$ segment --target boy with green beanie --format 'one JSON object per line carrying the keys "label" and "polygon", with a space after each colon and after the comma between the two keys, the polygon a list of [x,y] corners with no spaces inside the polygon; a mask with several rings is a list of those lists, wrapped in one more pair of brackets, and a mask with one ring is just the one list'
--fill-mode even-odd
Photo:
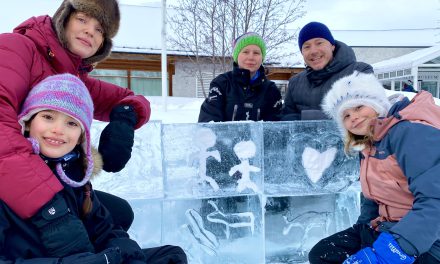
{"label": "boy with green beanie", "polygon": [[262,64],[266,55],[266,45],[262,37],[256,33],[249,32],[237,37],[233,43],[233,70],[219,75],[211,82],[208,96],[202,105],[199,116],[199,122],[208,122],[213,121],[217,122],[249,120],[258,121],[274,121],[279,120],[282,103],[280,92],[273,81],[268,80],[265,74],[265,70]]}

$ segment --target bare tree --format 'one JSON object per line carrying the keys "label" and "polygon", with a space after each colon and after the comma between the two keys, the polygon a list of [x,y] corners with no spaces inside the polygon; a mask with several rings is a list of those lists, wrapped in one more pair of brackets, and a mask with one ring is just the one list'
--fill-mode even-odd
{"label": "bare tree", "polygon": [[293,51],[286,50],[283,44],[295,41],[296,37],[296,31],[288,30],[288,27],[292,28],[295,21],[305,15],[303,3],[307,0],[178,0],[178,4],[174,8],[175,12],[169,17],[172,32],[170,41],[174,48],[187,52],[190,59],[196,65],[197,75],[206,98],[205,85],[201,74],[208,71],[206,65],[210,64],[209,70],[214,77],[218,72],[224,72],[230,70],[231,64],[232,43],[235,38],[247,32],[256,32],[262,36],[269,50],[265,61],[275,62],[281,58],[293,55]]}

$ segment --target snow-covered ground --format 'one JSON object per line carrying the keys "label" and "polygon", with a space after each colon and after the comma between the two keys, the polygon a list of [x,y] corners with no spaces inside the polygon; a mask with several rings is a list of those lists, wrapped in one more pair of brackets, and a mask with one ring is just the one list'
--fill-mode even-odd
{"label": "snow-covered ground", "polygon": [[150,101],[151,112],[151,116],[150,120],[160,120],[164,123],[170,124],[171,123],[197,123],[200,107],[204,99],[198,98],[174,97],[168,97],[164,99],[158,96],[151,96],[146,98]]}

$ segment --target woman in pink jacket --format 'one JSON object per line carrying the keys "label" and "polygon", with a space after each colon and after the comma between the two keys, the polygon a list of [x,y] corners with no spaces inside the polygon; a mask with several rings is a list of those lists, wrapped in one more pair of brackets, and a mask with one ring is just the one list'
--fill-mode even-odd
{"label": "woman in pink jacket", "polygon": [[[38,155],[33,154],[31,145],[21,134],[17,117],[24,99],[33,87],[48,76],[61,73],[68,73],[78,76],[87,86],[94,103],[94,118],[103,121],[111,121],[101,134],[99,150],[104,160],[104,169],[108,171],[117,171],[122,169],[130,157],[134,136],[134,130],[149,121],[150,111],[149,102],[142,96],[137,96],[130,90],[89,77],[88,73],[93,69],[93,65],[105,59],[111,53],[112,39],[118,31],[120,18],[119,8],[116,0],[64,0],[52,18],[48,16],[32,17],[14,29],[13,33],[0,34],[0,180],[0,199],[23,219],[38,220],[38,227],[42,233],[50,230],[51,234],[42,236],[42,242],[44,246],[64,248],[64,253],[69,254],[69,247],[64,245],[65,241],[75,241],[86,249],[90,246],[86,241],[79,241],[85,231],[83,227],[68,231],[69,237],[59,235],[72,226],[77,226],[73,217],[65,218],[74,220],[53,222],[46,216],[66,202],[57,198],[57,193],[64,188],[56,177]],[[112,154],[117,154],[115,159]]]}

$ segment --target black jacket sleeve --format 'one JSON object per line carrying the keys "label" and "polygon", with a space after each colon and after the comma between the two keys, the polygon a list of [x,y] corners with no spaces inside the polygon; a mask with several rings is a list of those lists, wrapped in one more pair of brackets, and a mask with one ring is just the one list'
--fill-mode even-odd
{"label": "black jacket sleeve", "polygon": [[210,84],[210,89],[207,97],[203,103],[201,107],[199,115],[198,122],[211,122],[209,121],[220,122],[225,121],[225,93],[223,90],[221,85],[214,79]]}
{"label": "black jacket sleeve", "polygon": [[361,201],[360,208],[360,216],[358,217],[357,224],[365,224],[369,225],[371,220],[376,219],[379,215],[379,211],[378,206],[375,202],[364,197],[364,196],[361,192],[360,197],[360,203]]}
{"label": "black jacket sleeve", "polygon": [[293,97],[293,91],[296,87],[298,78],[293,77],[293,78],[289,80],[288,87],[288,89],[285,96],[284,103],[281,114],[282,114],[282,116],[281,120],[283,121],[296,120],[300,120],[301,118],[301,113],[294,102]]}
{"label": "black jacket sleeve", "polygon": [[274,82],[271,82],[271,83],[268,88],[267,97],[265,100],[268,100],[268,104],[267,108],[263,113],[261,117],[262,121],[279,121],[281,118],[282,101],[281,94],[279,90]]}

